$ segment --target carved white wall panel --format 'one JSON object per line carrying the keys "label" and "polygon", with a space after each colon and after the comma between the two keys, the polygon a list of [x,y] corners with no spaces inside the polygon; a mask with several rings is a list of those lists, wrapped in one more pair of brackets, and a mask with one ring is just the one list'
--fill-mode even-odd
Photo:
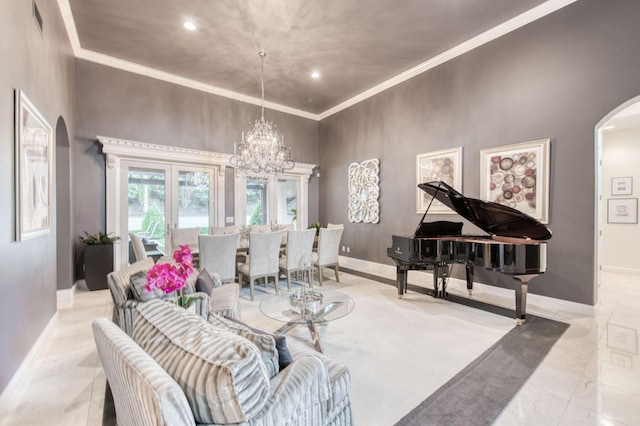
{"label": "carved white wall panel", "polygon": [[377,159],[371,159],[358,163],[354,163],[350,164],[348,172],[349,202],[348,200],[348,219],[350,222],[379,223],[379,204],[378,200],[380,191],[379,186],[379,167],[380,161]]}

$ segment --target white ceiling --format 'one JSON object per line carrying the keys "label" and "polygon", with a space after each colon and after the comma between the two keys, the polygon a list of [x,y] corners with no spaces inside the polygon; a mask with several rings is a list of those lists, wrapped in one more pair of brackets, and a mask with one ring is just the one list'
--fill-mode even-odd
{"label": "white ceiling", "polygon": [[[58,0],[76,57],[246,102],[260,104],[260,50],[266,50],[265,71],[266,107],[312,119],[319,120],[557,10],[578,0],[290,0],[282,1],[248,0]],[[198,28],[191,32],[182,28],[185,19],[191,19]],[[320,71],[321,77],[315,80],[309,77],[312,70]]]}

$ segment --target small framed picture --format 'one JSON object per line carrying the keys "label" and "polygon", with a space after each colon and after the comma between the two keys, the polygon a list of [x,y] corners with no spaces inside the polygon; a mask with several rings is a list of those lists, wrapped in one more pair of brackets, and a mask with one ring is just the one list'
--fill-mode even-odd
{"label": "small framed picture", "polygon": [[632,195],[632,189],[633,177],[613,177],[612,182],[611,195]]}
{"label": "small framed picture", "polygon": [[637,198],[626,198],[614,199],[608,199],[608,216],[607,221],[608,223],[631,224],[637,224],[638,222],[637,218],[638,200]]}

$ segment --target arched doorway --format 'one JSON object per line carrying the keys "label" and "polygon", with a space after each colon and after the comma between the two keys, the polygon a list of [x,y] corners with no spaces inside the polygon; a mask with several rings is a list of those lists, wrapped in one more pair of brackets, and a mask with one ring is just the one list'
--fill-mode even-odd
{"label": "arched doorway", "polygon": [[59,290],[71,288],[74,282],[73,271],[73,263],[72,246],[73,238],[71,232],[71,218],[72,212],[70,184],[70,169],[71,165],[69,136],[66,124],[62,116],[57,119],[56,128],[56,184],[55,188],[56,204],[56,232],[57,274],[57,289]]}
{"label": "arched doorway", "polygon": [[640,270],[633,267],[638,264],[637,259],[630,259],[628,255],[635,255],[636,251],[628,249],[635,246],[634,234],[640,235],[637,223],[637,208],[629,210],[629,216],[615,217],[617,208],[624,210],[632,204],[637,205],[637,189],[640,184],[640,177],[637,173],[637,161],[640,161],[640,146],[636,143],[640,135],[640,95],[620,105],[607,114],[595,127],[596,192],[595,209],[595,285],[594,294],[596,303],[598,299],[599,288],[602,281],[601,276],[603,271],[639,274]]}

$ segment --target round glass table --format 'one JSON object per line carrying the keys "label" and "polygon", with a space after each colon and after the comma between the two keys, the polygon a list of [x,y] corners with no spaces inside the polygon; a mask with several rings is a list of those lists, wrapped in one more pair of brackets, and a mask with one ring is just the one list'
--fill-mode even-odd
{"label": "round glass table", "polygon": [[261,312],[269,318],[287,323],[274,332],[282,335],[297,325],[306,325],[310,332],[313,344],[317,351],[323,352],[316,324],[329,322],[343,317],[350,313],[355,307],[355,303],[351,297],[338,291],[326,290],[321,291],[304,289],[286,292],[281,289],[278,295],[274,295],[262,300],[259,306]]}

